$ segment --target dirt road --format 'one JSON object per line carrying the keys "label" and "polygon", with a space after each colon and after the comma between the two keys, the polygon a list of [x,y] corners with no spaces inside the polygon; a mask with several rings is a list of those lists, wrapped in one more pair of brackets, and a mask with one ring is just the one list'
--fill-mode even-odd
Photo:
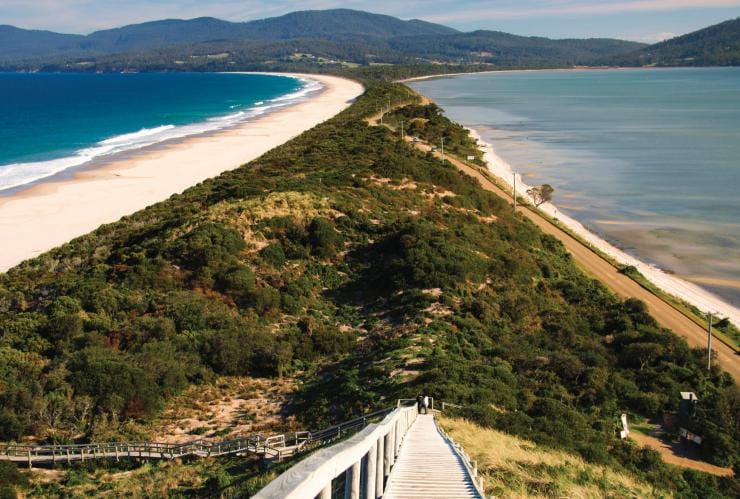
{"label": "dirt road", "polygon": [[[615,267],[592,250],[527,206],[518,207],[517,211],[534,223],[544,232],[558,238],[573,256],[576,263],[589,274],[603,283],[618,295],[624,298],[638,298],[646,303],[652,316],[664,327],[685,338],[692,347],[707,347],[707,331],[698,325],[668,303],[650,292],[628,277],[618,272]],[[740,380],[740,357],[728,346],[715,339],[712,344],[713,348],[713,361],[718,363],[724,370],[731,374],[736,381]],[[511,195],[501,189],[477,169],[447,154],[445,159],[465,173],[479,180],[483,188],[493,192],[511,202]],[[430,146],[423,143],[415,143],[416,147],[425,152],[430,151]],[[441,158],[441,154],[438,150],[434,155]]]}
{"label": "dirt road", "polygon": [[658,452],[661,456],[664,462],[671,464],[704,472],[719,476],[734,476],[733,468],[727,468],[716,466],[692,457],[682,450],[680,444],[668,443],[654,436],[645,435],[638,432],[631,432],[629,437],[643,447],[648,447]]}

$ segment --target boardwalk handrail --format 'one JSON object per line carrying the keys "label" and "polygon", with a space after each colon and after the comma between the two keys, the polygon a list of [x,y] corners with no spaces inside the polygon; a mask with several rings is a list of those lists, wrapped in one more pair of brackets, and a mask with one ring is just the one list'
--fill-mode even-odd
{"label": "boardwalk handrail", "polygon": [[360,485],[364,484],[364,497],[379,497],[382,493],[385,482],[400,450],[402,440],[417,417],[417,409],[415,405],[410,407],[399,407],[393,410],[378,424],[371,424],[357,434],[342,442],[318,451],[279,476],[253,497],[257,499],[295,499],[320,496],[321,499],[330,499],[333,479],[345,474],[345,497],[360,497]]}
{"label": "boardwalk handrail", "polygon": [[28,445],[30,444],[0,443],[0,461],[9,461],[19,463],[27,463],[29,467],[36,463],[68,464],[74,461],[84,461],[94,459],[119,459],[126,458],[151,459],[175,459],[189,456],[212,457],[235,454],[252,454],[278,460],[296,452],[325,445],[367,426],[370,421],[387,415],[393,409],[384,409],[314,432],[308,431],[288,433],[266,437],[262,435],[252,435],[224,440],[213,440],[199,439],[182,443],[170,443],[143,441],[113,442],[78,444]]}
{"label": "boardwalk handrail", "polygon": [[[471,459],[469,455],[465,452],[464,448],[446,433],[443,428],[437,425],[437,430],[441,435],[451,446],[453,450],[458,456],[466,469],[472,481],[473,485],[481,497],[485,497],[483,477],[478,475],[477,461]],[[451,406],[460,407],[453,404],[446,404]]]}
{"label": "boardwalk handrail", "polygon": [[74,461],[82,461],[94,459],[112,459],[131,458],[154,459],[173,459],[188,456],[217,456],[240,453],[259,453],[261,437],[257,436],[248,437],[219,441],[197,440],[179,444],[152,442],[115,442],[84,444],[58,445],[38,445],[0,444],[0,460],[26,463],[30,466],[34,463],[70,463]]}

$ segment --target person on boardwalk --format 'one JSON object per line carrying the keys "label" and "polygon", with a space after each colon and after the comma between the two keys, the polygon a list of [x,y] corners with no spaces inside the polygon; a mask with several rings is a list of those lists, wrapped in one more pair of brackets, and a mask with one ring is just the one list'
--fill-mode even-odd
{"label": "person on boardwalk", "polygon": [[421,395],[417,395],[416,400],[417,407],[417,411],[420,415],[421,414],[423,406],[423,399]]}
{"label": "person on boardwalk", "polygon": [[424,414],[428,414],[429,404],[430,401],[428,396],[424,396],[423,399],[423,406]]}

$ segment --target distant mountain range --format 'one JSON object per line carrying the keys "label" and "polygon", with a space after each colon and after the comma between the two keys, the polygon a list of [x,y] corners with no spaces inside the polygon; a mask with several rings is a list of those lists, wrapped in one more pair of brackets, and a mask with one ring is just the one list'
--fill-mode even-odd
{"label": "distant mountain range", "polygon": [[62,34],[45,31],[25,30],[11,26],[0,26],[0,58],[7,60],[19,60],[64,55],[76,56],[108,54],[159,49],[177,45],[204,42],[245,41],[271,41],[295,39],[313,39],[337,41],[370,41],[402,36],[457,34],[458,30],[418,20],[405,21],[389,16],[345,9],[336,10],[295,12],[280,17],[237,23],[206,17],[189,20],[161,20],[95,32],[87,36]]}
{"label": "distant mountain range", "polygon": [[0,62],[4,69],[124,71],[157,70],[251,70],[266,69],[309,70],[385,64],[404,65],[476,65],[483,68],[521,68],[570,67],[578,65],[684,65],[689,63],[738,64],[739,21],[732,21],[653,46],[615,39],[572,39],[556,40],[540,37],[525,37],[494,31],[463,33],[448,27],[419,20],[405,21],[389,16],[345,9],[301,11],[274,18],[237,23],[207,17],[188,20],[161,20],[100,31],[84,36],[21,29],[11,26],[0,26]]}

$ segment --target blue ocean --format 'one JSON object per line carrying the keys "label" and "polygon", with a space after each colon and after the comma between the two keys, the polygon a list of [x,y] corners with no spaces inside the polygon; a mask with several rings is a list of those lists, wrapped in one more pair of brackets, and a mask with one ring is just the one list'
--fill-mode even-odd
{"label": "blue ocean", "polygon": [[79,167],[96,159],[178,138],[225,128],[298,100],[315,89],[317,84],[289,77],[251,74],[189,73],[115,74],[30,74],[0,73],[0,194],[12,192],[23,186]]}
{"label": "blue ocean", "polygon": [[468,75],[415,82],[411,86],[438,102],[451,118],[476,130],[529,185],[548,183],[555,187],[554,202],[559,208],[607,240],[643,260],[708,289],[733,304],[740,304],[740,83],[740,68],[700,68],[692,69],[552,71]]}

